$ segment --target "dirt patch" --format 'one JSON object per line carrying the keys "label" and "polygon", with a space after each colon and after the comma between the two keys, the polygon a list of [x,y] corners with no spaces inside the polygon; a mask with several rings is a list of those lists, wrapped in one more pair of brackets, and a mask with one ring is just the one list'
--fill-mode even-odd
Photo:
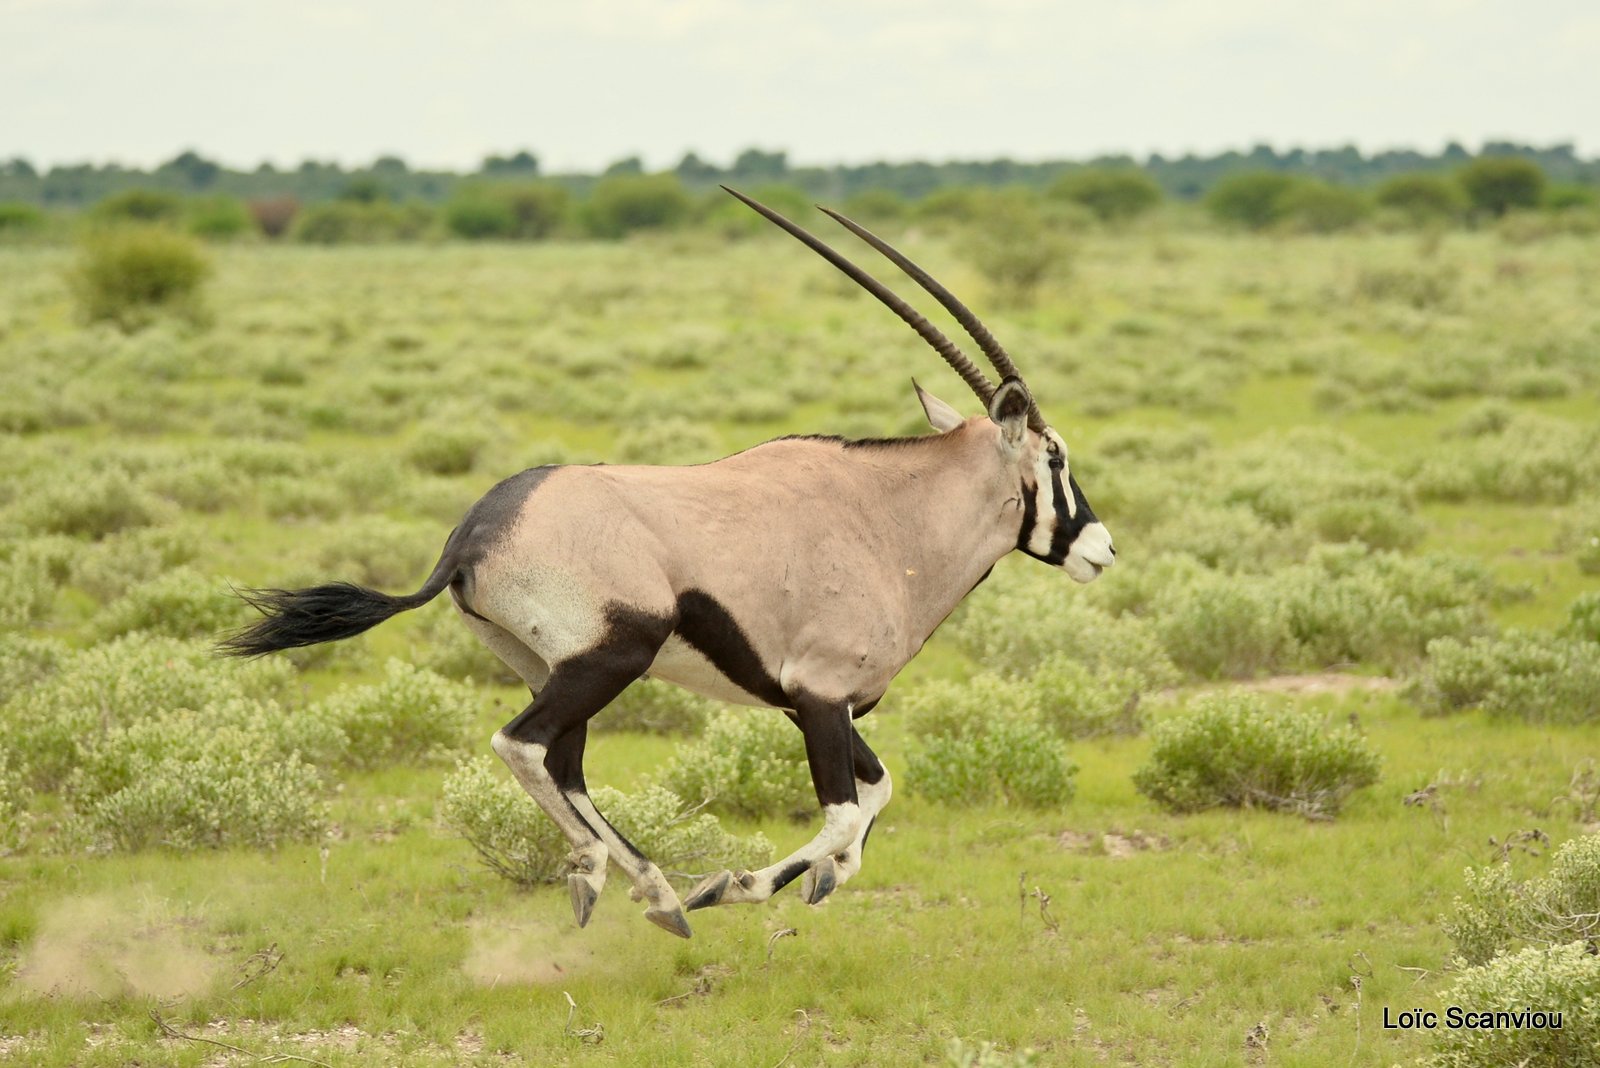
{"label": "dirt patch", "polygon": [[531,923],[513,923],[484,921],[472,924],[470,946],[462,969],[475,982],[493,987],[506,984],[554,984],[594,965],[597,959],[594,949],[584,941],[578,928],[564,929]]}
{"label": "dirt patch", "polygon": [[1137,829],[1125,833],[1113,830],[1102,832],[1086,832],[1069,829],[1061,832],[1056,836],[1057,843],[1062,848],[1075,853],[1103,855],[1115,859],[1125,859],[1141,852],[1168,850],[1171,846],[1170,840],[1164,836],[1147,833]]}
{"label": "dirt patch", "polygon": [[204,948],[201,925],[196,918],[183,916],[162,902],[125,895],[108,894],[66,899],[44,915],[37,935],[23,951],[16,982],[35,993],[109,998],[130,995],[172,999],[207,991],[218,976],[220,963]]}
{"label": "dirt patch", "polygon": [[1236,684],[1237,688],[1253,692],[1294,694],[1310,696],[1326,694],[1342,694],[1354,692],[1390,692],[1398,688],[1400,683],[1392,678],[1377,676],[1364,676],[1340,673],[1322,673],[1317,674],[1272,676],[1267,678],[1242,681]]}

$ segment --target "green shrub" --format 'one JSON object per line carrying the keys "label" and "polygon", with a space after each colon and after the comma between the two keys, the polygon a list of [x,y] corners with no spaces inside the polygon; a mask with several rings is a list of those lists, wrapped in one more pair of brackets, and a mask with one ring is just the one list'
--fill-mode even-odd
{"label": "green shrub", "polygon": [[201,287],[211,267],[193,240],[162,228],[126,226],[89,233],[85,238],[77,260],[68,277],[80,315],[90,322],[108,321],[127,331],[146,325],[160,312],[171,312],[190,319],[201,317]]}
{"label": "green shrub", "polygon": [[1273,172],[1245,172],[1228,176],[1219,181],[1205,197],[1205,205],[1210,214],[1220,222],[1252,230],[1264,230],[1281,222],[1285,215],[1284,199],[1296,184],[1296,179],[1284,174]]}
{"label": "green shrub", "polygon": [[159,524],[169,516],[171,507],[135,485],[125,473],[117,471],[81,475],[77,478],[50,482],[33,489],[10,513],[24,528],[38,533],[61,534],[98,540],[120,532]]}
{"label": "green shrub", "polygon": [[647,679],[633,684],[591,721],[592,728],[603,730],[626,730],[662,734],[696,735],[703,731],[706,723],[718,707],[718,703],[670,683]]}
{"label": "green shrub", "polygon": [[366,202],[353,200],[338,200],[310,206],[296,213],[290,233],[298,241],[315,244],[371,243],[415,239],[426,233],[434,224],[433,210],[422,203],[395,204],[387,201]]}
{"label": "green shrub", "polygon": [[[1569,182],[1552,183],[1547,186],[1542,199],[1542,206],[1549,210],[1559,212],[1574,212],[1600,207],[1600,191],[1593,186]],[[4,223],[0,223],[1,230]]]}
{"label": "green shrub", "polygon": [[1382,182],[1374,192],[1374,200],[1381,207],[1397,213],[1414,226],[1445,222],[1458,218],[1467,207],[1467,197],[1459,184],[1442,175],[1426,173],[1411,173],[1397,175]]}
{"label": "green shrub", "polygon": [[715,429],[703,423],[679,417],[668,417],[649,421],[632,423],[618,434],[614,450],[617,460],[626,463],[661,465],[696,464],[717,459],[723,452],[722,440]]}
{"label": "green shrub", "polygon": [[1532,209],[1539,206],[1546,184],[1545,174],[1538,164],[1527,158],[1496,156],[1478,158],[1457,170],[1456,177],[1475,211],[1498,218],[1515,209]]}
{"label": "green shrub", "polygon": [[28,785],[25,769],[21,768],[9,749],[0,748],[0,858],[22,848],[26,841],[31,821],[33,792]]}
{"label": "green shrub", "polygon": [[1067,227],[1047,217],[1033,197],[1018,191],[1005,190],[987,195],[980,223],[967,233],[966,250],[973,263],[993,289],[999,302],[1024,307],[1031,303],[1041,285],[1047,281],[1062,282],[1070,275],[1075,252]]}
{"label": "green shrub", "polygon": [[1600,643],[1600,591],[1591,591],[1576,598],[1569,608],[1568,621],[1564,632],[1574,637],[1591,642]]}
{"label": "green shrub", "polygon": [[775,817],[803,818],[815,812],[816,804],[801,732],[783,715],[770,709],[727,709],[708,719],[702,737],[681,745],[660,773],[660,783],[690,804],[706,804],[708,811],[722,815],[756,819]]}
{"label": "green shrub", "polygon": [[948,1068],[1033,1068],[1039,1062],[1033,1049],[1012,1050],[1008,1051],[989,1041],[974,1042],[970,1044],[963,1039],[950,1039],[946,1048],[945,1059]]}
{"label": "green shrub", "polygon": [[1164,649],[1178,667],[1200,678],[1239,678],[1279,669],[1293,662],[1298,654],[1287,605],[1270,582],[1246,576],[1228,576],[1206,571],[1189,584],[1170,590],[1156,625]]}
{"label": "green shrub", "polygon": [[1350,726],[1327,727],[1319,716],[1289,708],[1273,708],[1253,695],[1234,694],[1197,697],[1182,713],[1153,727],[1150,759],[1134,773],[1135,788],[1168,810],[1190,812],[1216,807],[1262,807],[1324,818],[1334,816],[1350,793],[1377,780],[1380,759]]}
{"label": "green shrub", "polygon": [[1590,499],[1579,504],[1560,524],[1557,546],[1563,550],[1573,553],[1575,562],[1579,570],[1585,574],[1594,575],[1600,574],[1600,499]]}
{"label": "green shrub", "polygon": [[56,640],[23,633],[9,633],[0,631],[0,709],[10,695],[21,692],[50,676],[71,656],[71,648]]}
{"label": "green shrub", "polygon": [[231,594],[228,581],[185,567],[180,567],[157,576],[133,588],[98,612],[89,623],[90,632],[101,641],[139,631],[179,638],[214,637],[245,622],[245,613],[241,602]]}
{"label": "green shrub", "polygon": [[[1076,768],[1062,739],[1037,718],[1037,712],[1000,703],[986,708],[982,715],[957,722],[943,713],[935,713],[910,726],[914,736],[907,752],[907,777],[912,790],[933,800],[949,804],[1008,803],[1031,807],[1048,807],[1066,803],[1074,794]],[[1000,679],[984,684],[1003,691],[1011,689]],[[1014,699],[1015,690],[998,694],[1004,700]]]}
{"label": "green shrub", "polygon": [[1439,715],[1479,706],[1493,716],[1537,722],[1585,723],[1600,720],[1600,645],[1579,638],[1539,632],[1513,630],[1497,637],[1480,637],[1465,641],[1444,637],[1427,645],[1428,659],[1412,694],[1425,711]]}
{"label": "green shrub", "polygon": [[181,221],[185,207],[183,198],[174,193],[160,190],[135,188],[111,195],[98,202],[89,212],[90,217],[101,222],[112,223],[175,224]]}
{"label": "green shrub", "polygon": [[0,544],[0,627],[23,626],[47,618],[55,603],[57,591],[68,573],[76,544],[69,539],[52,537],[20,540],[7,545]]}
{"label": "green shrub", "polygon": [[439,421],[421,427],[406,451],[406,459],[413,467],[430,474],[449,476],[465,474],[471,471],[493,438],[492,434],[479,423],[465,419],[449,422]]}
{"label": "green shrub", "polygon": [[118,727],[178,709],[199,709],[231,698],[278,699],[287,696],[296,679],[293,667],[282,658],[251,661],[217,659],[211,644],[135,634],[71,654],[53,672],[14,692],[0,710],[0,723],[5,723],[10,745],[27,765],[33,785],[53,790],[77,764],[80,748]]}
{"label": "green shrub", "polygon": [[540,240],[550,237],[563,226],[570,214],[569,198],[565,188],[549,183],[498,184],[470,184],[461,186],[443,209],[444,224],[454,235],[468,239],[496,239]]}
{"label": "green shrub", "polygon": [[1182,676],[1166,652],[1153,622],[1127,613],[1116,615],[1061,588],[1059,584],[1043,581],[1030,564],[991,579],[959,608],[944,629],[960,648],[984,668],[1024,677],[1042,662],[1061,656],[1079,663],[1094,672],[1107,674],[1132,673],[1149,689],[1175,684]]}
{"label": "green shrub", "polygon": [[1460,272],[1451,265],[1437,267],[1399,267],[1363,266],[1356,276],[1355,293],[1358,298],[1369,301],[1396,303],[1419,310],[1448,306],[1455,298],[1459,286]]}
{"label": "green shrub", "polygon": [[41,209],[29,203],[14,201],[0,201],[0,237],[33,233],[43,229],[47,221],[47,217]]}
{"label": "green shrub", "polygon": [[472,725],[483,702],[476,689],[398,660],[389,660],[381,683],[339,690],[307,709],[303,715],[338,729],[347,740],[343,762],[353,767],[362,768],[445,759],[469,746]]}
{"label": "green shrub", "polygon": [[[557,881],[569,871],[570,844],[519,785],[495,771],[491,758],[483,757],[460,765],[444,782],[442,812],[445,824],[471,844],[487,867],[518,885],[531,886]],[[724,832],[713,815],[694,811],[670,791],[654,785],[631,796],[602,786],[591,794],[598,811],[668,875],[692,878],[691,872],[761,867],[772,859],[772,846],[759,833],[743,839]]]}
{"label": "green shrub", "polygon": [[644,175],[621,174],[604,178],[597,183],[583,207],[582,215],[585,226],[592,235],[615,240],[637,231],[667,229],[684,222],[690,214],[692,202],[676,176],[670,174]]}
{"label": "green shrub", "polygon": [[187,207],[187,228],[192,234],[209,239],[231,239],[251,232],[257,227],[250,211],[243,202],[232,196],[218,195],[191,200]]}
{"label": "green shrub", "polygon": [[444,541],[444,532],[430,523],[394,520],[384,515],[365,515],[329,526],[315,558],[318,571],[324,575],[378,589],[415,588],[435,561]]}
{"label": "green shrub", "polygon": [[1055,655],[1018,677],[983,672],[962,683],[940,680],[929,681],[910,691],[897,705],[905,710],[913,732],[922,735],[961,734],[997,711],[1039,722],[1066,740],[1122,733],[1137,733],[1140,727],[1139,698],[1146,688],[1145,679],[1129,672],[1096,672],[1071,659]]}
{"label": "green shrub", "polygon": [[1359,191],[1313,180],[1300,180],[1284,192],[1277,205],[1282,220],[1295,229],[1312,233],[1331,233],[1349,229],[1359,224],[1370,214],[1371,209],[1367,200]]}
{"label": "green shrub", "polygon": [[[262,723],[218,725],[207,711],[180,710],[112,729],[92,747],[81,773],[72,778],[71,802],[81,833],[94,846],[132,851],[157,846],[179,849],[216,848],[239,844],[266,848],[284,840],[305,840],[318,836],[327,819],[316,771],[294,753],[283,753],[271,731]],[[117,771],[96,764],[97,755],[113,761]]]}
{"label": "green shrub", "polygon": [[1556,947],[1531,947],[1464,971],[1441,996],[1444,1004],[1475,1012],[1562,1013],[1561,1029],[1508,1026],[1481,1028],[1443,1026],[1434,1032],[1434,1050],[1428,1068],[1503,1068],[1517,1064],[1545,1068],[1589,1068],[1600,1061],[1600,958],[1576,942]]}
{"label": "green shrub", "polygon": [[1513,879],[1509,864],[1501,863],[1485,869],[1466,869],[1466,892],[1455,899],[1451,914],[1444,918],[1443,927],[1454,943],[1457,957],[1468,965],[1479,965],[1525,944],[1552,945],[1571,942],[1586,943],[1600,936],[1600,833],[1570,839],[1556,850],[1547,874],[1520,883]]}
{"label": "green shrub", "polygon": [[1103,222],[1115,223],[1126,221],[1148,212],[1162,203],[1161,187],[1143,171],[1132,168],[1086,168],[1069,172],[1056,181],[1049,190],[1049,196],[1081,204]]}

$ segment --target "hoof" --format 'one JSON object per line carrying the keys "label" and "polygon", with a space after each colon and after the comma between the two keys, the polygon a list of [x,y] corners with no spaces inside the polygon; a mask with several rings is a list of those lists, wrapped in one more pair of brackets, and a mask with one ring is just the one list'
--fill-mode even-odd
{"label": "hoof", "polygon": [[576,921],[580,928],[586,926],[591,916],[593,907],[599,895],[598,889],[591,881],[589,876],[575,872],[568,876],[569,893]]}
{"label": "hoof", "polygon": [[707,877],[690,895],[684,906],[687,910],[691,911],[711,906],[720,902],[733,882],[733,872],[724,871]]}
{"label": "hoof", "polygon": [[805,902],[811,905],[818,904],[832,893],[840,883],[839,866],[834,857],[828,856],[819,861],[807,871],[802,881],[802,895]]}
{"label": "hoof", "polygon": [[692,932],[681,908],[664,909],[658,908],[651,908],[645,911],[646,918],[659,927],[681,938],[688,939],[692,937]]}

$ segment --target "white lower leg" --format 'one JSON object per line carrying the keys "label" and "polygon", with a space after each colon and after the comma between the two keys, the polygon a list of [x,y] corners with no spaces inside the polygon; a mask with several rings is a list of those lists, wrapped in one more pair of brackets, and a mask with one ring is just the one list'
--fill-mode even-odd
{"label": "white lower leg", "polygon": [[860,831],[851,844],[838,856],[839,866],[838,883],[842,884],[858,872],[861,868],[866,837],[876,818],[886,806],[892,795],[892,779],[886,767],[881,778],[877,783],[870,784],[858,779],[855,784],[862,811],[862,817]]}
{"label": "white lower leg", "polygon": [[[491,740],[491,747],[506,764],[526,791],[572,844],[573,850],[569,857],[574,869],[573,878],[580,878],[587,888],[582,894],[590,906],[605,884],[608,847],[557,787],[545,766],[546,747],[513,739],[498,731]],[[574,905],[581,924],[587,921],[587,906],[580,906],[580,891],[574,886]]]}
{"label": "white lower leg", "polygon": [[625,841],[599,812],[586,794],[572,790],[564,795],[605,844],[611,861],[617,865],[629,879],[633,887],[631,895],[634,900],[648,902],[647,916],[659,925],[687,937],[689,933],[678,895],[656,865]]}
{"label": "white lower leg", "polygon": [[[862,825],[862,808],[854,802],[823,806],[824,822],[822,829],[810,842],[779,862],[755,872],[732,873],[726,884],[710,903],[755,903],[765,901],[802,873],[809,874],[821,862],[833,863],[833,856],[843,850],[859,837]],[[723,873],[706,880],[691,899],[692,905],[702,892],[731,874]]]}

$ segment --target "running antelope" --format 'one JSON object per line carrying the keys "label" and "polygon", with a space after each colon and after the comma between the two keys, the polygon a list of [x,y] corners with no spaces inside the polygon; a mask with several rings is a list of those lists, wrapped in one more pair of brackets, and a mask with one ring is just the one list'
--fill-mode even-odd
{"label": "running antelope", "polygon": [[[836,212],[821,209],[923,286],[971,335],[1002,379],[997,387],[957,346],[890,290],[804,229],[738,192],[727,191],[823,256],[911,325],[958,372],[987,410],[970,419],[912,383],[934,434],[904,439],[854,442],[831,437],[784,437],[698,467],[553,466],[530,469],[499,483],[466,513],[419,592],[397,597],[346,583],[245,594],[266,618],[223,643],[228,654],[248,656],[351,637],[448,589],[464,624],[530,686],[532,702],[493,736],[492,747],[571,843],[569,890],[578,925],[587,924],[611,860],[629,879],[650,920],[682,938],[691,934],[683,909],[765,901],[799,876],[805,901],[817,904],[858,871],[869,830],[891,796],[891,776],[854,728],[944,619],[1005,554],[1018,549],[1087,584],[1115,561],[1112,540],[1069,472],[1066,444],[1045,421],[1003,347],[955,296],[880,238]],[[657,867],[613,828],[588,797],[582,764],[589,719],[646,673],[719,700],[782,709],[801,730],[824,825],[810,842],[764,870],[714,873],[682,902]]]}

